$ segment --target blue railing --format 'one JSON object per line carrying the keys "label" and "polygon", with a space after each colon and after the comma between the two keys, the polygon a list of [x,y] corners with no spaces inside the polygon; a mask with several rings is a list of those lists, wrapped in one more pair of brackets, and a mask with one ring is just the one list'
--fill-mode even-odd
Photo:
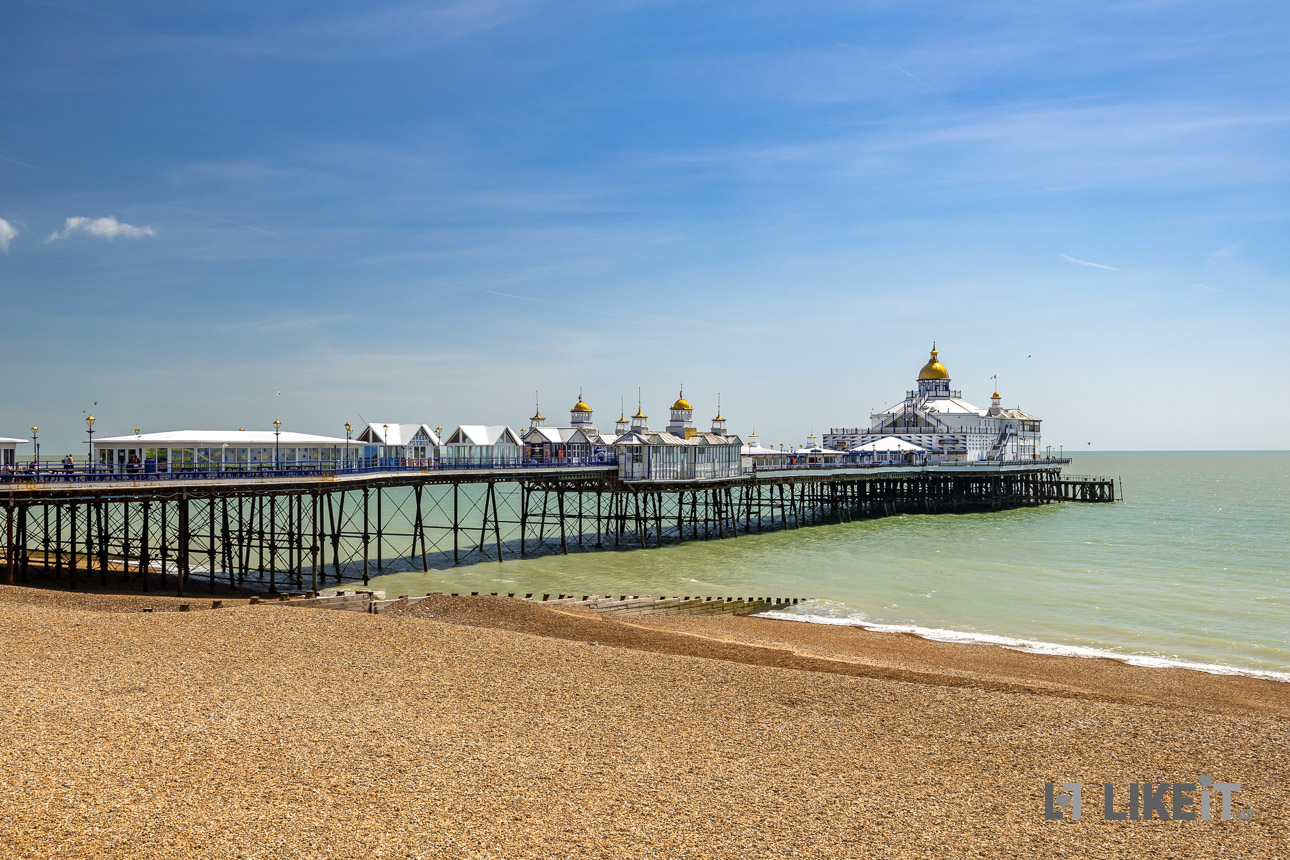
{"label": "blue railing", "polygon": [[88,467],[83,463],[66,466],[58,462],[0,468],[0,483],[64,483],[197,480],[258,480],[270,478],[325,477],[382,473],[421,473],[496,470],[539,470],[557,468],[607,468],[616,466],[616,458],[603,456],[598,458],[500,458],[487,461],[449,460],[408,461],[396,458],[353,458],[342,461],[284,465],[258,464],[216,469],[186,465],[169,471],[159,469],[155,463],[99,465]]}

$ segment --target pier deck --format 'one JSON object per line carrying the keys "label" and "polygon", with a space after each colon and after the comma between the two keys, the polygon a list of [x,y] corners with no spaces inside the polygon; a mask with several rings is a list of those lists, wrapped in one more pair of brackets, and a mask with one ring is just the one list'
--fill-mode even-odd
{"label": "pier deck", "polygon": [[802,468],[755,472],[714,480],[621,481],[613,465],[526,466],[517,468],[413,469],[343,473],[230,476],[124,476],[0,484],[0,558],[5,582],[27,582],[44,576],[74,590],[91,576],[99,587],[174,588],[179,593],[197,585],[316,591],[327,582],[363,581],[388,569],[431,568],[544,554],[613,549],[644,549],[710,538],[736,538],[747,534],[890,515],[981,512],[1065,502],[1114,502],[1114,484],[1107,478],[1061,476],[1061,463]]}

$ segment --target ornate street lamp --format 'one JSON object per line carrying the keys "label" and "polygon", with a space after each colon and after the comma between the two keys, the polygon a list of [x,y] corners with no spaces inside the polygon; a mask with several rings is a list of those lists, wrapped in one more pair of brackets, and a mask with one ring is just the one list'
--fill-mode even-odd
{"label": "ornate street lamp", "polygon": [[274,427],[275,438],[274,467],[275,471],[279,469],[279,440],[281,421],[276,419],[273,423]]}
{"label": "ornate street lamp", "polygon": [[88,415],[86,420],[89,436],[89,451],[87,457],[87,471],[92,471],[93,466],[92,461],[93,448],[92,443],[93,428],[96,418],[92,415]]}
{"label": "ornate street lamp", "polygon": [[388,433],[389,425],[387,423],[383,425],[384,431],[384,452],[386,463],[388,467],[390,458],[388,446]]}
{"label": "ornate street lamp", "polygon": [[343,463],[343,468],[348,469],[348,456],[350,449],[350,442],[352,431],[352,427],[351,423],[347,421],[345,424],[346,438],[346,445]]}
{"label": "ornate street lamp", "polygon": [[33,461],[35,464],[36,471],[39,471],[39,453],[38,438],[37,434],[39,427],[34,425],[31,427],[33,442]]}

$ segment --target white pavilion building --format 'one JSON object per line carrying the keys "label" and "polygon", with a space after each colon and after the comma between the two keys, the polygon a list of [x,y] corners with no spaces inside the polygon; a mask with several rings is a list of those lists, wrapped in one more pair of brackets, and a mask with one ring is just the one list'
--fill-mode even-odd
{"label": "white pavilion building", "polygon": [[904,400],[872,416],[869,428],[833,428],[824,437],[824,447],[845,450],[876,459],[887,459],[879,455],[900,450],[902,456],[916,453],[914,449],[895,446],[883,440],[895,439],[921,449],[928,463],[1035,460],[1039,457],[1041,420],[1020,410],[1002,407],[999,393],[994,391],[989,409],[980,409],[964,399],[961,392],[950,387],[950,373],[940,361],[934,343],[930,358],[918,374],[917,389],[906,393]]}
{"label": "white pavilion building", "polygon": [[29,440],[4,437],[0,437],[0,468],[7,467],[11,470],[16,464],[16,446],[25,443]]}
{"label": "white pavilion building", "polygon": [[241,430],[185,430],[95,438],[93,444],[97,468],[116,473],[228,472],[282,469],[333,469],[359,457],[361,445],[346,439],[287,431]]}
{"label": "white pavilion building", "polygon": [[[363,444],[367,457],[374,456],[384,461],[413,465],[430,466],[437,459],[440,439],[435,430],[424,424],[370,422],[358,435],[357,441]],[[375,453],[369,453],[374,447]]]}
{"label": "white pavilion building", "polygon": [[[588,462],[593,460],[600,435],[592,424],[593,409],[585,401],[580,393],[577,401],[571,409],[569,427],[548,427],[539,405],[530,419],[530,427],[522,436],[525,458],[540,461],[561,461]],[[599,446],[600,460],[604,460],[605,446],[602,442]]]}
{"label": "white pavilion building", "polygon": [[652,431],[647,428],[647,418],[639,407],[630,428],[612,443],[617,456],[620,479],[633,481],[710,480],[738,477],[744,473],[740,453],[742,443],[739,437],[726,432],[726,420],[719,409],[709,432],[700,433],[693,423],[693,406],[685,399],[682,391],[670,409],[671,419],[666,431]]}
{"label": "white pavilion building", "polygon": [[441,462],[448,465],[468,466],[472,465],[487,466],[518,465],[523,455],[524,444],[519,434],[507,425],[459,425],[445,440],[441,448]]}

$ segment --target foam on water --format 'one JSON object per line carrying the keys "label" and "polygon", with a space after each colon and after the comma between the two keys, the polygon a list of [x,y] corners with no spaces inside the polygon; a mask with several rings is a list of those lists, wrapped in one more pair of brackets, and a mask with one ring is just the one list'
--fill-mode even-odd
{"label": "foam on water", "polygon": [[778,610],[759,613],[759,617],[783,620],[860,628],[870,632],[910,634],[933,641],[966,644],[990,644],[1022,652],[1066,657],[1109,659],[1135,666],[1158,668],[1178,668],[1220,675],[1243,676],[1290,683],[1290,672],[1263,671],[1211,663],[1203,663],[1159,656],[1121,653],[1093,647],[1020,639],[998,635],[909,625],[873,623],[858,615],[846,616],[810,614],[808,607],[795,612],[791,610]]}

